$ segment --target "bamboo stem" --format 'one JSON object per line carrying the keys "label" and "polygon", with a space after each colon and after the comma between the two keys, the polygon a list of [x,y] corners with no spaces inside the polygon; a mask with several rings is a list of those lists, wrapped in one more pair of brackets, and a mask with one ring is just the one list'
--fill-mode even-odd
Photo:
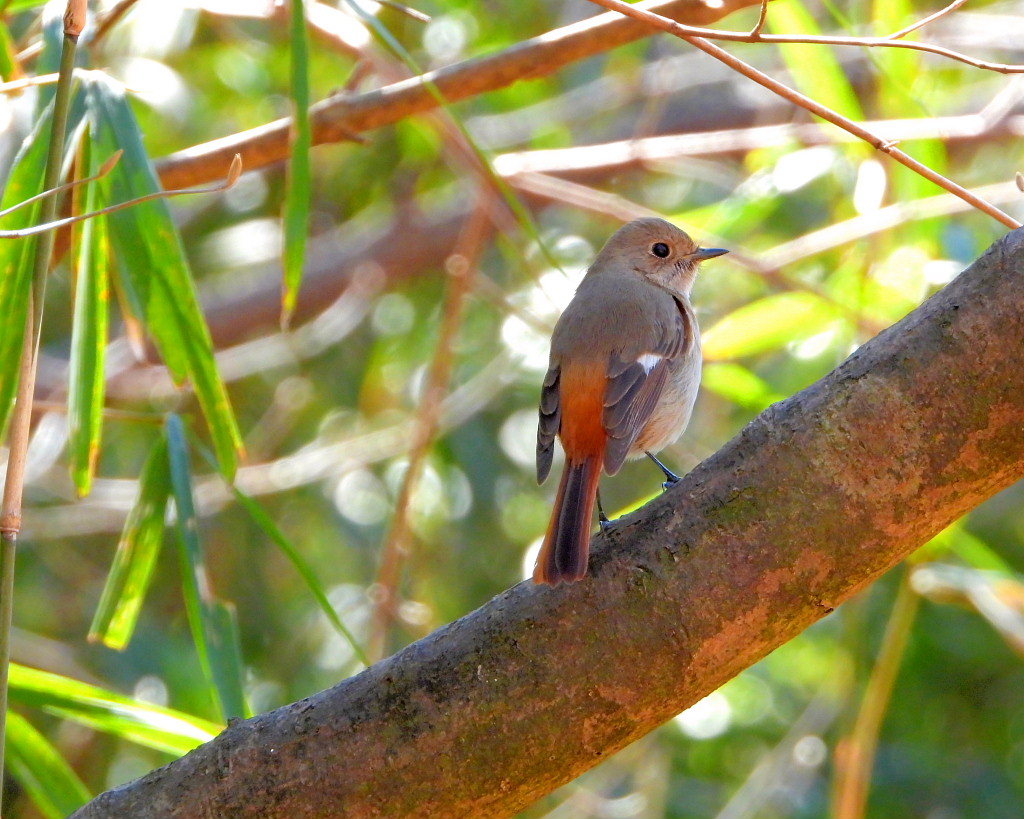
{"label": "bamboo stem", "polygon": [[[25,332],[19,372],[19,383],[9,442],[10,449],[0,516],[0,809],[2,809],[2,793],[10,653],[10,639],[13,611],[14,576],[17,540],[20,531],[25,468],[30,434],[39,340],[42,321],[46,276],[53,250],[55,234],[47,231],[37,239],[30,298],[25,320]],[[47,191],[57,186],[61,169],[78,37],[85,12],[80,0],[69,0],[64,29],[64,37],[47,158],[42,189]],[[43,199],[40,206],[41,222],[51,222],[57,213],[57,196]]]}

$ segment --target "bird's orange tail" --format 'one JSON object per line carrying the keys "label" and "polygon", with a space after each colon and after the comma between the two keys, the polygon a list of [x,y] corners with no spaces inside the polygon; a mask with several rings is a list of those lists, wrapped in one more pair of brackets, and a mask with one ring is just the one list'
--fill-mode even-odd
{"label": "bird's orange tail", "polygon": [[536,565],[533,578],[535,582],[555,585],[561,582],[575,582],[586,574],[593,513],[601,470],[601,459],[593,455],[579,461],[568,460],[565,465],[555,501],[552,517]]}

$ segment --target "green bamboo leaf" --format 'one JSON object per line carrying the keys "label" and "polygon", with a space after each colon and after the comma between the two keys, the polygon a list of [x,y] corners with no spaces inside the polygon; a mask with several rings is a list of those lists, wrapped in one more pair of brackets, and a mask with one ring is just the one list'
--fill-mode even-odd
{"label": "green bamboo leaf", "polygon": [[304,0],[290,0],[291,86],[294,112],[291,157],[288,169],[284,209],[284,283],[282,305],[282,323],[287,324],[294,309],[302,277],[306,251],[311,191],[310,151],[312,143],[312,135],[309,114],[310,97],[308,67],[308,39]]}
{"label": "green bamboo leaf", "polygon": [[199,522],[194,503],[189,454],[183,426],[179,417],[173,413],[168,416],[165,427],[170,465],[172,492],[176,507],[185,605],[189,623],[202,667],[213,696],[225,718],[249,716],[249,712],[244,695],[244,672],[233,613],[225,603],[216,599],[211,588],[199,539]]}
{"label": "green bamboo leaf", "polygon": [[10,691],[12,700],[121,738],[142,746],[179,756],[210,740],[223,730],[223,726],[171,709],[138,701],[105,689],[52,673],[12,663],[10,667]]}
{"label": "green bamboo leaf", "polygon": [[[877,93],[882,110],[886,116],[906,116],[908,106],[920,108],[920,102],[912,95],[912,90],[920,77],[922,54],[914,50],[897,48],[883,48],[872,51],[871,58],[888,81],[879,84]],[[886,36],[900,29],[915,18],[915,10],[909,0],[875,0],[870,10],[877,36]]]}
{"label": "green bamboo leaf", "polygon": [[[0,271],[5,271],[0,278],[0,313],[3,317],[0,327],[0,439],[4,435],[17,389],[18,373],[30,292],[36,238],[0,241]],[[9,208],[41,192],[48,145],[49,122],[52,114],[48,113],[39,119],[16,156],[0,201],[0,209]],[[19,229],[35,223],[38,215],[38,203],[18,210],[0,219],[0,227],[7,229]]]}
{"label": "green bamboo leaf", "polygon": [[706,360],[728,359],[760,353],[779,348],[790,342],[800,341],[830,329],[840,317],[836,307],[821,297],[809,292],[786,292],[765,297],[745,305],[722,318],[703,335],[702,346]]}
{"label": "green bamboo leaf", "polygon": [[99,641],[113,649],[122,650],[127,646],[135,629],[142,604],[149,587],[162,543],[167,502],[171,490],[166,441],[162,436],[154,445],[142,470],[139,495],[130,512],[120,539],[114,559],[90,628],[89,641]]}
{"label": "green bamboo leaf", "polygon": [[[780,44],[778,47],[798,89],[819,102],[852,119],[863,120],[864,115],[856,94],[831,46],[791,44]],[[786,0],[770,4],[767,20],[769,29],[775,34],[821,34],[820,28],[814,18],[799,0]]]}
{"label": "green bamboo leaf", "polygon": [[[907,117],[909,112],[925,117],[935,116],[927,104],[928,92],[936,90],[933,76],[923,70],[923,53],[907,49],[870,49],[870,57],[884,80],[876,85],[877,109],[883,117]],[[875,0],[871,10],[875,29],[881,37],[895,32],[914,19],[916,12],[910,0]],[[936,194],[937,190],[933,182],[902,166],[895,165],[890,169],[893,200],[901,202]],[[915,140],[902,146],[916,159],[942,174],[948,174],[948,153],[941,139]],[[940,220],[913,220],[900,233],[900,242],[909,241],[927,244],[931,252],[939,252],[944,223]]]}
{"label": "green bamboo leaf", "polygon": [[10,0],[3,8],[3,13],[8,14],[36,8],[45,4],[48,0]]}
{"label": "green bamboo leaf", "polygon": [[[79,495],[84,497],[90,491],[100,447],[105,386],[104,372],[109,302],[107,232],[106,217],[99,216],[83,222],[79,242],[70,363],[68,410],[69,432],[69,458],[72,477]],[[85,213],[95,211],[104,206],[99,185],[89,184],[86,190],[82,207]],[[85,165],[90,176],[98,172],[102,164],[88,142],[84,145]]]}
{"label": "green bamboo leaf", "polygon": [[16,50],[8,28],[1,20],[0,23],[0,80],[9,81],[18,78],[20,73],[15,56]]}
{"label": "green bamboo leaf", "polygon": [[785,397],[774,391],[766,381],[747,368],[732,362],[711,363],[704,367],[702,378],[702,387],[742,407],[758,412]]}
{"label": "green bamboo leaf", "polygon": [[[338,633],[351,647],[355,656],[367,667],[371,664],[368,656],[353,634],[343,622],[329,599],[313,568],[298,549],[291,543],[263,507],[254,499],[240,490],[236,486],[229,484],[231,490],[239,504],[247,511],[253,521],[282,552],[293,565],[306,584],[321,610]],[[215,471],[220,471],[213,454],[201,444],[194,442],[199,451]]]}
{"label": "green bamboo leaf", "polygon": [[21,715],[12,711],[7,714],[6,741],[6,758],[11,772],[42,814],[50,819],[62,819],[90,800],[92,795],[57,749]]}
{"label": "green bamboo leaf", "polygon": [[416,76],[424,78],[424,87],[449,117],[464,140],[480,163],[489,182],[500,194],[523,230],[538,247],[548,263],[558,270],[562,268],[548,248],[529,212],[507,181],[495,171],[490,157],[479,145],[447,99],[411,54],[376,16],[365,9],[359,0],[345,0],[346,4],[403,63]]}
{"label": "green bamboo leaf", "polygon": [[306,584],[321,610],[338,633],[351,647],[355,656],[366,666],[371,664],[368,656],[351,631],[347,628],[330,602],[324,589],[311,566],[296,547],[288,540],[265,510],[252,498],[232,486],[232,490],[237,500],[255,522],[293,565]]}
{"label": "green bamboo leaf", "polygon": [[[193,280],[167,202],[155,199],[109,215],[110,242],[118,265],[119,278],[134,315],[144,322],[174,378],[190,380],[210,430],[218,457],[228,479],[233,477],[242,443],[234,414],[215,363],[211,338],[199,305]],[[103,184],[109,186],[108,202],[127,201],[159,190],[158,180],[144,147],[141,132],[120,84],[95,71],[85,79],[93,125],[94,139],[102,157],[122,148],[123,158]]]}
{"label": "green bamboo leaf", "polygon": [[914,562],[930,561],[945,558],[954,555],[969,566],[980,571],[995,572],[1007,577],[1015,576],[1013,569],[996,551],[983,540],[966,529],[963,519],[948,527],[914,553],[912,557]]}

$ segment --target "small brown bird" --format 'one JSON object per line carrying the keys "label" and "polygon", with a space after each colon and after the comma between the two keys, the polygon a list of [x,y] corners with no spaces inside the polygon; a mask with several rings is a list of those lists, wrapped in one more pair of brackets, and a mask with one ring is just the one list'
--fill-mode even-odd
{"label": "small brown bird", "polygon": [[726,250],[700,248],[684,231],[659,218],[643,218],[625,225],[611,237],[587,272],[553,332],[549,368],[544,379],[540,402],[536,460],[538,482],[543,483],[551,468],[555,436],[559,438],[567,456],[550,523],[534,570],[534,582],[552,584],[581,580],[587,569],[592,515],[596,499],[602,524],[607,524],[597,493],[602,470],[614,476],[625,460],[647,455],[665,472],[667,486],[680,480],[652,454],[675,441],[686,427],[697,395],[702,365],[699,330],[689,298],[699,262],[722,255]]}

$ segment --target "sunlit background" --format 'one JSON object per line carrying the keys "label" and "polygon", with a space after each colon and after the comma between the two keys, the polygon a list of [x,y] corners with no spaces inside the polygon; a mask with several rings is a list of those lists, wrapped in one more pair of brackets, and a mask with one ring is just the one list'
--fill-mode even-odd
{"label": "sunlit background", "polygon": [[[947,282],[1006,231],[1001,225],[837,131],[807,128],[812,118],[674,38],[660,35],[349,141],[315,148],[307,272],[295,320],[286,332],[279,325],[284,165],[255,169],[226,194],[175,200],[173,208],[247,447],[237,486],[259,502],[309,564],[338,616],[363,650],[392,652],[480,605],[529,574],[555,489],[534,482],[536,407],[551,327],[601,243],[625,220],[655,212],[732,254],[705,264],[693,297],[706,342],[704,385],[689,431],[664,457],[683,472],[720,447],[762,409],[812,383]],[[526,811],[525,817],[723,819],[841,816],[1016,819],[1024,802],[1024,492],[1016,486],[972,513],[876,585],[651,735]],[[26,546],[18,556],[14,659],[20,663],[214,721],[219,718],[200,670],[183,608],[179,563],[170,529],[133,638],[123,652],[85,641],[157,426],[112,413],[106,419],[97,481],[89,497],[78,500],[67,469],[66,391],[73,276],[64,263],[51,276],[26,504]],[[1024,219],[1014,173],[1024,167],[1024,86],[1021,79],[910,51],[728,43],[731,52],[881,134],[930,166]],[[128,86],[152,159],[291,114],[287,17],[262,2],[140,0],[90,54],[90,61]],[[296,700],[361,670],[358,651],[332,624],[291,562],[200,457],[193,462],[202,544],[216,596],[236,606],[249,705],[256,713]],[[431,19],[423,23],[392,7],[364,4],[427,69],[498,50],[601,11],[582,0],[483,3],[478,0],[406,0]],[[310,4],[312,97],[367,92],[411,73],[342,3]],[[49,739],[92,794],[138,777],[173,757],[104,726],[12,694],[16,710]],[[942,7],[922,0],[774,0],[766,31],[886,35]],[[1024,60],[1024,3],[977,0],[924,28],[913,36],[999,62]],[[173,385],[151,350],[145,363],[115,320],[108,359],[108,407],[140,413],[183,412],[206,435],[193,398]],[[634,508],[660,491],[660,474],[638,462],[601,486],[608,511]],[[396,510],[407,493],[393,623],[374,634],[382,550],[396,539]],[[6,169],[30,122],[32,93],[0,98],[0,169]],[[516,217],[470,158],[457,119],[530,215]],[[5,15],[16,53],[37,39],[40,8],[16,1]],[[11,816],[44,816],[16,778],[7,783]],[[838,804],[851,779],[870,789],[866,813],[841,813]],[[758,19],[753,5],[718,24],[745,31]],[[461,307],[454,340],[444,341],[442,316]],[[431,371],[452,367],[431,394]],[[406,479],[419,440],[415,481]]]}

